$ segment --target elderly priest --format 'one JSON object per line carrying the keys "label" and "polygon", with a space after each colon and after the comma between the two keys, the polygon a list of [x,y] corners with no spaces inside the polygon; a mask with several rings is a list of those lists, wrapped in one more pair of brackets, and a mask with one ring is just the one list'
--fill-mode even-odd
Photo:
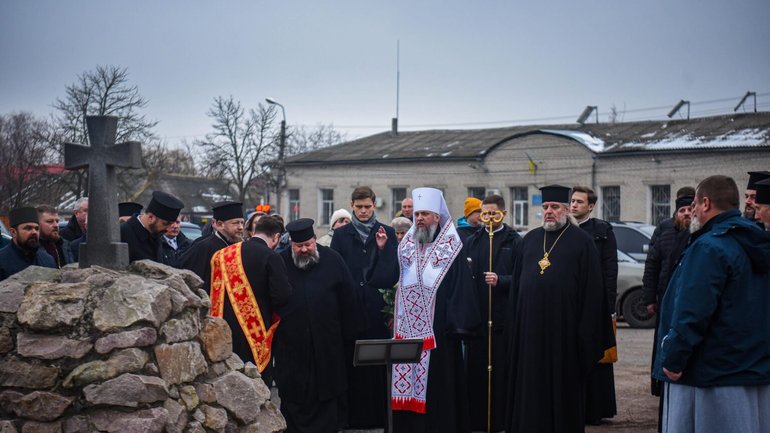
{"label": "elderly priest", "polygon": [[520,256],[515,268],[509,302],[509,376],[507,420],[507,433],[558,433],[583,432],[585,419],[585,387],[587,375],[603,356],[604,350],[614,345],[611,320],[607,310],[607,297],[603,286],[598,253],[593,240],[577,223],[569,212],[570,188],[556,185],[541,188],[544,218],[543,226],[529,232],[522,241]]}

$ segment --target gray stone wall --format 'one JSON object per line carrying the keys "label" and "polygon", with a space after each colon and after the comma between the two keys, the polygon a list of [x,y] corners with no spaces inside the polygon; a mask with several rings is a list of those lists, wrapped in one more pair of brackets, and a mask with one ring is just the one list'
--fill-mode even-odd
{"label": "gray stone wall", "polygon": [[200,433],[208,432],[229,433],[279,432],[286,428],[285,422],[270,398],[270,392],[252,363],[244,363],[232,350],[231,330],[224,320],[209,316],[210,302],[200,279],[192,272],[174,269],[151,261],[138,261],[131,265],[128,272],[117,272],[97,267],[61,270],[31,267],[0,283],[0,431],[7,433],[17,432],[86,433],[100,431],[119,433],[139,432]]}

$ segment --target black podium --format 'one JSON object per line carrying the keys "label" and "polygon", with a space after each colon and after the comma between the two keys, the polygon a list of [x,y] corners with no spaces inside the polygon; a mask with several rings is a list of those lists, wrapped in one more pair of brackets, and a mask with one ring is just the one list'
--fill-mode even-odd
{"label": "black podium", "polygon": [[404,339],[400,340],[388,339],[380,339],[378,340],[357,340],[355,344],[353,365],[357,367],[363,366],[386,365],[387,401],[387,429],[389,433],[393,432],[392,403],[392,365],[396,363],[409,364],[418,363],[422,355],[423,339]]}

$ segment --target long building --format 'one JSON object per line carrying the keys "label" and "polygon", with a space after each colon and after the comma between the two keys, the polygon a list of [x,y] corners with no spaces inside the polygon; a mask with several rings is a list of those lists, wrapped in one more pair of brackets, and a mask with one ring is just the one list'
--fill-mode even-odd
{"label": "long building", "polygon": [[684,186],[696,186],[699,181],[714,173],[733,177],[742,191],[748,179],[747,171],[770,169],[770,112],[760,112],[679,120],[592,124],[542,125],[468,130],[388,131],[295,156],[287,160],[287,185],[283,193],[281,213],[293,220],[299,217],[313,217],[322,233],[328,226],[331,213],[339,207],[350,208],[350,194],[357,185],[371,186],[377,195],[376,211],[379,220],[387,223],[400,209],[400,202],[415,187],[430,186],[442,189],[453,217],[462,216],[463,200],[469,196],[482,197],[492,193],[503,195],[508,207],[507,223],[518,230],[526,230],[541,224],[539,187],[550,184],[591,186],[600,197],[593,215],[611,221],[635,221],[654,224],[672,215],[676,190]]}

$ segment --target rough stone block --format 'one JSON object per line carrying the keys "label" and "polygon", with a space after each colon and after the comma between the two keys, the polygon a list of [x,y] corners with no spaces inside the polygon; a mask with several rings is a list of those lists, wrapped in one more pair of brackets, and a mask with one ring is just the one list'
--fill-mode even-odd
{"label": "rough stone block", "polygon": [[188,422],[188,415],[184,406],[175,400],[170,398],[165,401],[163,407],[167,410],[168,414],[166,425],[166,432],[171,433],[182,433]]}
{"label": "rough stone block", "polygon": [[207,363],[200,349],[200,345],[196,342],[185,342],[173,344],[162,344],[155,347],[155,354],[161,376],[170,384],[176,384],[193,381],[199,375],[207,371]]}
{"label": "rough stone block", "polygon": [[187,431],[185,432],[188,433],[206,433],[206,431],[203,427],[199,421],[194,421],[189,424]]}
{"label": "rough stone block", "polygon": [[17,430],[15,426],[12,421],[7,420],[4,420],[0,421],[0,433],[17,433]]}
{"label": "rough stone block", "polygon": [[34,421],[27,421],[22,427],[22,433],[62,433],[62,426],[60,421],[47,423],[43,423]]}
{"label": "rough stone block", "polygon": [[225,364],[229,370],[234,371],[242,371],[244,367],[244,363],[238,355],[234,353],[229,357],[225,360]]}
{"label": "rough stone block", "polygon": [[176,318],[170,319],[161,326],[160,333],[165,339],[167,343],[172,343],[190,340],[197,336],[200,331],[200,324],[197,312],[193,311],[188,311]]}
{"label": "rough stone block", "polygon": [[100,410],[90,414],[90,419],[94,426],[97,430],[112,433],[161,433],[166,425],[168,418],[168,411],[162,407],[157,407],[130,413],[126,413],[114,410]]}
{"label": "rough stone block", "polygon": [[128,373],[98,385],[89,385],[83,389],[86,400],[93,405],[105,404],[117,406],[136,407],[142,403],[150,403],[158,401],[162,401],[168,398],[167,385],[161,378],[149,376],[142,376]]}
{"label": "rough stone block", "polygon": [[50,330],[73,326],[84,313],[85,303],[91,288],[85,283],[70,284],[36,283],[27,288],[24,299],[19,308],[17,315],[19,322],[36,330]]}
{"label": "rough stone block", "polygon": [[10,278],[0,282],[0,312],[11,313],[15,314],[18,310],[24,298],[24,290],[27,284],[16,280],[12,278]]}
{"label": "rough stone block", "polygon": [[157,339],[157,332],[154,328],[148,327],[133,330],[111,334],[105,336],[97,340],[94,347],[97,353],[103,354],[107,353],[116,348],[142,347],[151,345],[155,343]]}
{"label": "rough stone block", "polygon": [[203,304],[201,298],[194,293],[190,288],[184,278],[181,274],[174,274],[162,281],[168,286],[173,289],[171,298],[172,302],[172,313],[176,314],[189,307],[200,308]]}
{"label": "rough stone block", "polygon": [[[6,327],[0,327],[0,354],[3,354],[12,351],[14,347],[13,340],[10,329]],[[2,296],[0,293],[0,297]]]}
{"label": "rough stone block", "polygon": [[[54,393],[46,392],[36,391],[26,395],[21,395],[13,400],[8,409],[17,416],[28,419],[38,421],[53,421],[60,417],[72,403],[75,397],[66,397]],[[3,395],[0,401],[6,401]]]}
{"label": "rough stone block", "polygon": [[12,279],[23,283],[46,282],[58,282],[60,278],[61,273],[59,269],[36,266],[30,266],[10,277]]}
{"label": "rough stone block", "polygon": [[209,360],[216,362],[224,361],[230,357],[232,353],[232,332],[227,322],[223,318],[207,317],[204,321],[200,335],[200,339],[205,352]]}
{"label": "rough stone block", "polygon": [[188,411],[193,411],[199,404],[199,398],[197,394],[196,390],[193,386],[187,385],[180,388],[179,391],[180,397]]}
{"label": "rough stone block", "polygon": [[203,422],[203,426],[219,433],[224,433],[228,418],[227,413],[225,409],[212,407],[207,405],[201,405],[200,409],[205,416],[205,420]]}
{"label": "rough stone block", "polygon": [[250,361],[247,361],[244,365],[243,369],[243,373],[247,376],[253,379],[261,378],[261,375],[258,368],[255,364]]}
{"label": "rough stone block", "polygon": [[21,355],[27,357],[43,359],[57,359],[66,357],[74,359],[80,359],[91,350],[92,344],[90,340],[75,340],[62,336],[25,333],[19,333],[17,336],[17,352]]}
{"label": "rough stone block", "polygon": [[140,371],[145,365],[149,359],[149,355],[140,349],[136,348],[130,348],[115,353],[106,361],[99,360],[79,365],[71,372],[67,376],[63,382],[63,387],[68,388],[75,386],[82,386],[93,382],[102,381],[116,377],[124,373],[131,373]]}
{"label": "rough stone block", "polygon": [[46,389],[54,386],[58,375],[58,368],[32,364],[12,359],[0,362],[0,386],[5,387],[16,387],[32,389]]}
{"label": "rough stone block", "polygon": [[212,385],[208,383],[196,383],[195,386],[196,393],[200,401],[206,403],[216,403],[216,394]]}
{"label": "rough stone block", "polygon": [[93,314],[94,325],[101,331],[107,332],[128,327],[136,323],[147,322],[151,323],[157,328],[167,319],[171,310],[171,305],[169,289],[164,285],[151,280],[147,280],[135,275],[126,275],[116,280],[110,287],[106,288],[98,302]]}
{"label": "rough stone block", "polygon": [[235,416],[236,419],[243,424],[248,424],[254,422],[259,408],[266,400],[261,398],[253,380],[238,372],[230,372],[212,382],[216,396],[217,402]]}
{"label": "rough stone block", "polygon": [[257,415],[256,422],[243,427],[239,431],[239,433],[277,433],[285,431],[288,428],[285,420],[276,406],[272,402],[268,401],[261,409]]}
{"label": "rough stone block", "polygon": [[92,276],[100,273],[99,268],[95,267],[89,267],[91,268],[77,269],[65,270],[61,272],[61,277],[60,281],[63,283],[79,283],[87,281],[88,278]]}
{"label": "rough stone block", "polygon": [[83,415],[76,415],[65,419],[62,423],[63,429],[63,433],[92,433],[89,424],[87,416]]}

